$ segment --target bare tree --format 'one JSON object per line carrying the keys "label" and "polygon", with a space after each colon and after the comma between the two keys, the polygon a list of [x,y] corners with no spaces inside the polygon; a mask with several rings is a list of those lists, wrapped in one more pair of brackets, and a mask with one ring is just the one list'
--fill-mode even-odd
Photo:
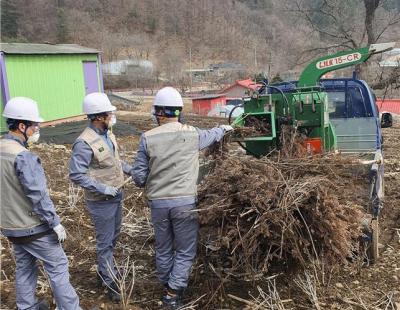
{"label": "bare tree", "polygon": [[[57,37],[57,28],[60,35],[66,29],[68,42],[96,48],[104,52],[104,59],[108,61],[126,58],[143,58],[159,65],[158,71],[169,80],[180,80],[185,84],[185,78],[181,70],[188,69],[189,49],[192,68],[203,68],[216,63],[230,62],[244,65],[251,75],[263,71],[270,71],[270,76],[290,70],[297,73],[299,65],[310,61],[304,57],[297,57],[303,51],[312,51],[318,53],[322,51],[358,47],[363,45],[391,39],[398,39],[400,14],[400,6],[393,4],[395,0],[222,0],[199,0],[195,1],[175,0],[120,0],[116,1],[96,0],[14,0],[18,15],[18,39],[30,42],[55,42]],[[57,8],[61,5],[63,10],[57,16]],[[316,54],[304,54],[311,58]],[[392,10],[387,5],[392,2]]]}
{"label": "bare tree", "polygon": [[173,84],[177,84],[180,79],[184,76],[185,62],[185,54],[183,49],[178,47],[162,49],[158,55],[157,67],[160,71],[164,73],[164,77],[168,82]]}
{"label": "bare tree", "polygon": [[388,29],[399,25],[400,21],[400,12],[395,10],[390,11],[386,10],[383,6],[387,0],[324,0],[316,1],[314,5],[310,1],[302,0],[298,0],[291,2],[294,7],[289,7],[289,9],[300,17],[306,20],[312,29],[320,34],[322,40],[332,42],[322,48],[327,49],[340,47],[349,48],[358,48],[363,45],[376,43]]}
{"label": "bare tree", "polygon": [[379,95],[384,98],[388,96],[394,96],[398,97],[400,94],[400,60],[396,66],[390,67],[383,67],[378,70],[375,70],[375,75],[371,78],[372,82],[370,85],[374,90],[379,91]]}
{"label": "bare tree", "polygon": [[[377,43],[390,29],[399,27],[400,23],[400,11],[396,10],[387,10],[384,6],[388,0],[321,0],[312,2],[305,0],[296,0],[293,2],[289,2],[288,9],[298,17],[306,21],[313,31],[319,34],[320,40],[320,44],[305,51],[301,60],[305,62],[310,60],[303,60],[308,57],[314,58],[317,54],[329,52],[334,52],[339,49],[355,49],[367,45]],[[361,76],[365,78],[363,66],[359,65],[355,68]]]}

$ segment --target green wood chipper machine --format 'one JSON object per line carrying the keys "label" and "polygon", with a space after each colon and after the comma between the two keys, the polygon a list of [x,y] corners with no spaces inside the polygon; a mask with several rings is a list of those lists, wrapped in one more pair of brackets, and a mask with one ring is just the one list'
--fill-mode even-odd
{"label": "green wood chipper machine", "polygon": [[243,99],[244,113],[233,121],[233,127],[256,127],[260,128],[257,135],[246,136],[235,139],[246,149],[247,153],[259,157],[267,154],[280,146],[279,138],[282,125],[290,125],[306,137],[304,144],[308,151],[312,153],[319,153],[337,150],[338,142],[334,127],[329,118],[328,103],[328,94],[319,82],[321,77],[329,72],[365,62],[369,59],[371,55],[390,50],[394,47],[394,43],[385,43],[381,44],[374,44],[367,47],[337,53],[320,58],[308,65],[301,74],[295,88],[288,92],[284,92],[279,87],[261,82],[260,88],[250,94],[250,96]]}

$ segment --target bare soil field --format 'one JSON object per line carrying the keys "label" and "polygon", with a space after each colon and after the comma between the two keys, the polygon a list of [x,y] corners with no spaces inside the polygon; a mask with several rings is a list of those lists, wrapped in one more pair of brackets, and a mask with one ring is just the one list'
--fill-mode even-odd
{"label": "bare soil field", "polygon": [[[202,255],[207,250],[204,243],[199,243],[199,257],[193,269],[189,288],[185,295],[185,301],[189,304],[186,309],[361,309],[400,309],[400,127],[398,123],[396,127],[384,129],[385,185],[385,203],[380,222],[380,259],[374,264],[367,265],[363,262],[351,262],[332,272],[328,266],[318,266],[319,270],[310,273],[280,268],[273,268],[258,278],[237,277],[227,274],[223,275],[211,265],[207,265]],[[70,262],[71,280],[80,298],[82,309],[122,309],[121,305],[111,303],[106,298],[104,288],[97,287],[96,278],[95,241],[93,226],[85,207],[82,191],[71,185],[68,179],[68,163],[71,151],[71,145],[40,144],[31,149],[39,154],[46,172],[51,196],[68,234],[64,247]],[[158,309],[162,288],[158,283],[155,271],[153,232],[147,207],[141,190],[129,183],[125,188],[124,217],[121,235],[117,246],[116,259],[118,265],[123,266],[129,257],[130,262],[134,262],[135,276],[127,278],[127,282],[135,283],[130,302],[126,309]],[[11,245],[6,238],[1,237],[1,309],[15,309],[15,299],[14,280],[15,264],[11,251]],[[154,126],[148,114],[135,112],[119,112],[118,118],[142,131],[150,129]],[[138,145],[139,135],[117,136],[122,156],[129,163],[133,162]],[[186,119],[188,123],[203,128],[208,128],[227,121],[223,119],[203,118],[188,115]],[[51,300],[51,291],[43,270],[38,280],[38,295]]]}

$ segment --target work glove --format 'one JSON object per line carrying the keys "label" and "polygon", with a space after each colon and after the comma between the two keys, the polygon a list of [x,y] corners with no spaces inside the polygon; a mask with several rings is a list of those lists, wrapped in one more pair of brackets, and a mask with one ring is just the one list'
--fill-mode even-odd
{"label": "work glove", "polygon": [[61,242],[65,241],[66,237],[66,231],[64,227],[60,224],[59,224],[53,228],[53,229],[57,235],[58,237],[58,241]]}
{"label": "work glove", "polygon": [[220,125],[219,127],[223,129],[225,132],[226,133],[234,130],[234,128],[232,126],[228,125]]}
{"label": "work glove", "polygon": [[106,186],[104,193],[106,195],[114,197],[118,194],[119,190],[117,187],[110,186]]}

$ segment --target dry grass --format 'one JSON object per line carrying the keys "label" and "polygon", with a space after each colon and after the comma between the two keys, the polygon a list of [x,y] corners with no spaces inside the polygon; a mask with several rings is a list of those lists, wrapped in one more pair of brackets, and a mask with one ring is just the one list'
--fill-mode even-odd
{"label": "dry grass", "polygon": [[125,310],[129,309],[131,298],[134,291],[135,281],[135,263],[130,260],[129,256],[127,256],[124,262],[119,266],[114,262],[117,267],[117,273],[115,274],[108,265],[108,273],[112,275],[112,279],[116,285],[120,294],[121,300],[120,305],[121,309]]}

